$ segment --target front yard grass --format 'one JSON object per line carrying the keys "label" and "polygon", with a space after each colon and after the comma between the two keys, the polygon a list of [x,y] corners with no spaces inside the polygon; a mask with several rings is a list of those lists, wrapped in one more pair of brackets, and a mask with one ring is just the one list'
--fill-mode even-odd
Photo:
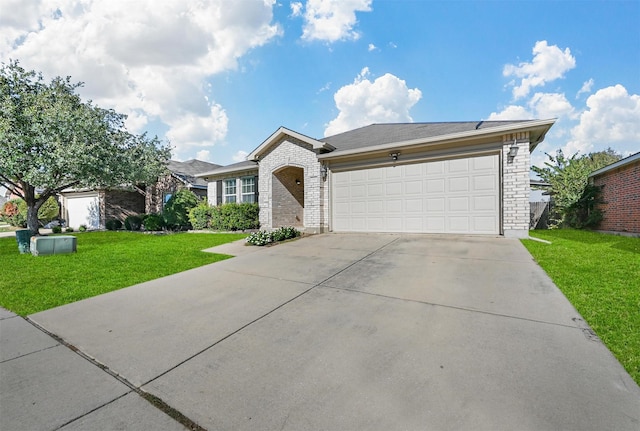
{"label": "front yard grass", "polygon": [[529,240],[523,240],[524,245],[605,344],[612,352],[636,382],[640,384],[640,238],[635,238],[601,234],[592,231],[562,230],[530,231],[531,236],[550,241],[551,245]]}
{"label": "front yard grass", "polygon": [[23,316],[161,277],[229,258],[230,256],[203,252],[200,250],[244,238],[247,234],[209,234],[183,233],[159,235],[125,232],[87,232],[77,234],[77,253],[34,257],[29,254],[19,254],[16,239],[12,237],[0,238],[0,251],[2,270],[0,281],[0,306]]}

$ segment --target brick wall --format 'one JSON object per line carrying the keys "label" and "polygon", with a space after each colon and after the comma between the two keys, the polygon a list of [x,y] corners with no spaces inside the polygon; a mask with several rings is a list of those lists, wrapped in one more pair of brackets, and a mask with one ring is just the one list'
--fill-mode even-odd
{"label": "brick wall", "polygon": [[599,208],[604,211],[604,217],[598,228],[600,230],[620,232],[640,233],[640,159],[636,161],[612,170],[608,171],[593,178],[594,185],[603,187],[601,196],[604,202]]}
{"label": "brick wall", "polygon": [[[530,165],[529,132],[522,132],[503,136],[502,156],[503,164],[503,229],[505,237],[526,238],[528,234],[530,219],[529,199],[530,191],[530,182],[529,177]],[[518,148],[517,155],[512,159],[507,155],[513,145]]]}
{"label": "brick wall", "polygon": [[275,228],[285,226],[304,227],[304,169],[295,167],[287,167],[279,171],[273,173],[272,182],[272,227]]}
{"label": "brick wall", "polygon": [[101,219],[100,223],[103,228],[105,221],[114,218],[123,221],[127,216],[131,215],[144,213],[145,209],[145,197],[140,193],[135,191],[111,190],[101,191],[100,201],[101,203]]}
{"label": "brick wall", "polygon": [[279,171],[288,166],[301,168],[304,174],[300,180],[304,184],[303,227],[305,231],[314,232],[322,232],[328,228],[327,182],[322,180],[320,173],[320,163],[311,145],[291,137],[285,137],[261,156],[259,167],[259,192],[260,222],[262,227],[266,229],[274,229],[278,220],[273,218],[277,209],[273,205],[272,201],[274,182],[274,173]]}
{"label": "brick wall", "polygon": [[[142,212],[151,213],[161,213],[163,209],[163,204],[164,196],[167,192],[172,194],[179,190],[187,188],[185,184],[171,175],[167,175],[160,178],[156,184],[147,187],[146,190],[145,206]],[[200,199],[207,198],[207,189],[189,189]]]}

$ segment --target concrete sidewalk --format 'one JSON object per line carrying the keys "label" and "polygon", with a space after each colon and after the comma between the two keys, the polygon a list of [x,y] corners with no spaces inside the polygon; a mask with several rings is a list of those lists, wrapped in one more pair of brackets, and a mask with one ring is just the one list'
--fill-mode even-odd
{"label": "concrete sidewalk", "polygon": [[518,241],[501,238],[418,235],[349,235],[327,234],[266,248],[240,248],[240,242],[223,249],[243,254],[228,260],[29,316],[34,321],[83,353],[81,357],[22,319],[5,313],[2,320],[2,342],[0,424],[1,429],[84,429],[107,429],[118,419],[121,429],[178,429],[182,426],[141,398],[138,392],[148,392],[205,429],[289,429],[293,430],[342,429],[400,429],[637,430],[640,425],[640,390]]}

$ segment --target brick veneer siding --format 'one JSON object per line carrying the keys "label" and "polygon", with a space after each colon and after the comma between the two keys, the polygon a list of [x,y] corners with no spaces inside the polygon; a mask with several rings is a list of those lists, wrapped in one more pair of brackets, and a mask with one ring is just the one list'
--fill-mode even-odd
{"label": "brick veneer siding", "polygon": [[601,195],[603,202],[599,208],[604,211],[604,217],[598,227],[599,230],[618,232],[640,233],[640,159],[636,161],[593,177],[593,184],[597,186],[603,186]]}
{"label": "brick veneer siding", "polygon": [[104,190],[100,192],[100,203],[101,211],[100,224],[103,229],[106,221],[113,218],[123,221],[127,216],[131,215],[144,213],[145,209],[145,197],[140,193],[136,191],[112,190]]}
{"label": "brick veneer siding", "polygon": [[276,209],[272,200],[273,180],[273,174],[288,166],[297,167],[303,169],[303,178],[299,178],[304,185],[304,198],[303,227],[306,232],[322,232],[328,229],[328,203],[327,182],[322,180],[320,173],[320,163],[311,145],[291,137],[286,137],[273,145],[260,157],[259,168],[259,199],[261,228],[272,229],[278,228],[278,219],[273,220]]}
{"label": "brick veneer siding", "polygon": [[[529,135],[527,131],[503,136],[502,155],[503,181],[502,188],[503,200],[502,221],[504,237],[527,238],[530,220],[529,198],[530,194],[530,183],[529,176],[530,166]],[[517,155],[511,161],[508,154],[515,141],[518,148]]]}
{"label": "brick veneer siding", "polygon": [[272,180],[272,224],[274,228],[285,226],[304,227],[304,172],[302,168],[292,167],[287,167],[279,171],[273,173]]}

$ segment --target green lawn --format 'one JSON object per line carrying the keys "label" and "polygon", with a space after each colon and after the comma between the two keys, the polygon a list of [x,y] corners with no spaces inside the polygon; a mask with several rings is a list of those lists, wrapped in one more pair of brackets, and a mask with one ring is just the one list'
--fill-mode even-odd
{"label": "green lawn", "polygon": [[0,305],[20,315],[26,315],[161,277],[225,259],[230,256],[202,252],[203,249],[244,238],[247,234],[200,234],[182,233],[166,235],[154,235],[126,232],[89,232],[74,234],[77,238],[77,253],[72,254],[41,256],[36,257],[29,254],[19,254],[15,237],[0,238],[0,250],[2,273],[0,280]]}
{"label": "green lawn", "polygon": [[566,230],[548,230],[546,231],[531,231],[531,236],[551,241],[551,245],[529,240],[522,240],[525,246],[606,345],[614,354],[636,382],[640,383],[640,238],[634,238],[600,234],[588,231]]}

